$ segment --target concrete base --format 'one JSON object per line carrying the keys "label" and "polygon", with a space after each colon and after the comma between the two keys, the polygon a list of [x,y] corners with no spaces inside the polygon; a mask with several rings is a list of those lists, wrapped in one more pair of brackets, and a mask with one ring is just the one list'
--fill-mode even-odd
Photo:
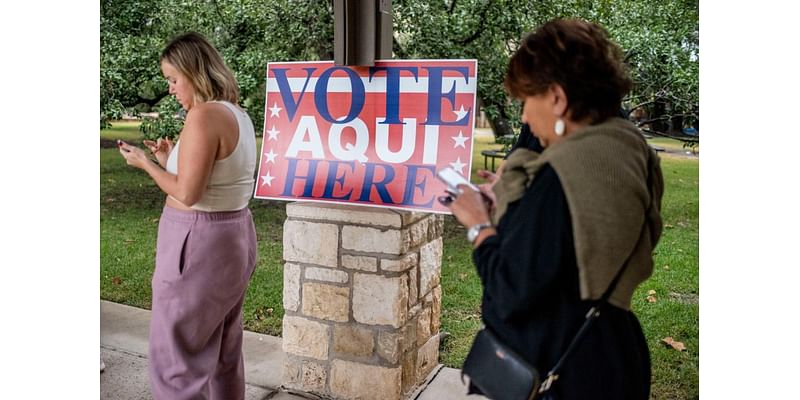
{"label": "concrete base", "polygon": [[[150,316],[150,311],[101,300],[101,357],[106,365],[105,371],[100,374],[100,391],[102,400],[151,400],[147,368],[147,345]],[[301,400],[315,397],[306,397],[281,391],[280,387],[285,357],[281,347],[281,338],[245,331],[243,348],[245,361],[246,400]],[[422,400],[481,400],[486,398],[480,396],[466,396],[466,390],[460,380],[460,369],[442,368],[429,379],[429,383],[414,394],[412,398]]]}

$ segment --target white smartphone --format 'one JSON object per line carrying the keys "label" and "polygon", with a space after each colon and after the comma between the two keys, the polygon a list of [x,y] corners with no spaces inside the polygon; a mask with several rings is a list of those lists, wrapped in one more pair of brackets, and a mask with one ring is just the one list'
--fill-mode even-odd
{"label": "white smartphone", "polygon": [[444,182],[447,186],[446,191],[456,198],[460,193],[458,186],[463,184],[476,191],[480,191],[478,187],[470,182],[463,176],[450,167],[446,167],[437,172],[437,178]]}

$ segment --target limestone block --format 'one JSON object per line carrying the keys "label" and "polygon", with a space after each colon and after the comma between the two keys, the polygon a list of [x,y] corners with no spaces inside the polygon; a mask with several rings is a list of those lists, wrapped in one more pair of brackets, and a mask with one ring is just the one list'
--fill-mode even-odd
{"label": "limestone block", "polygon": [[418,315],[417,324],[417,341],[420,342],[426,341],[431,335],[431,307],[424,307]]}
{"label": "limestone block", "polygon": [[285,260],[337,268],[338,260],[338,229],[337,225],[291,220],[287,220],[284,225],[283,244],[283,256]]}
{"label": "limestone block", "polygon": [[401,387],[404,394],[407,393],[419,383],[417,379],[416,363],[418,351],[409,351],[404,353],[401,365],[402,365]]}
{"label": "limestone block", "polygon": [[334,352],[336,353],[359,357],[368,357],[372,355],[374,348],[374,336],[372,330],[365,328],[360,328],[356,326],[336,325],[334,328]]}
{"label": "limestone block", "polygon": [[420,311],[421,311],[423,304],[419,302],[413,306],[409,309],[408,316],[409,319],[414,318],[416,318]]}
{"label": "limestone block", "polygon": [[415,266],[415,267],[408,271],[409,283],[409,307],[411,307],[417,303],[419,290],[419,283],[418,274],[419,268]]}
{"label": "limestone block", "polygon": [[285,387],[299,389],[308,392],[324,392],[327,378],[327,373],[324,365],[316,362],[300,359],[293,357],[288,357],[285,363],[282,383]]}
{"label": "limestone block", "polygon": [[389,272],[402,272],[407,270],[417,265],[418,261],[418,256],[416,252],[406,254],[406,255],[401,258],[396,260],[386,259],[381,259],[381,270]]}
{"label": "limestone block", "polygon": [[441,322],[441,310],[442,290],[442,286],[440,285],[433,289],[433,300],[431,308],[432,311],[431,316],[431,333],[435,335],[439,333],[440,326]]}
{"label": "limestone block", "polygon": [[417,212],[407,211],[395,210],[402,218],[403,226],[407,226],[421,219],[428,217],[431,214],[424,212]]}
{"label": "limestone block", "polygon": [[341,260],[341,264],[343,268],[352,269],[370,272],[376,272],[378,263],[377,258],[373,257],[359,256],[346,255],[342,255]]}
{"label": "limestone block", "polygon": [[394,229],[383,230],[374,228],[367,227],[351,226],[347,225],[342,227],[342,248],[345,249],[364,252],[377,253],[394,254],[398,255],[402,253],[401,231]]}
{"label": "limestone block", "polygon": [[347,273],[343,271],[326,268],[308,267],[305,270],[305,278],[308,280],[314,280],[338,283],[346,283],[349,278]]}
{"label": "limestone block", "polygon": [[427,376],[438,363],[439,343],[439,335],[434,335],[420,348],[417,354],[416,365],[416,376],[418,381],[424,380]]}
{"label": "limestone block", "polygon": [[284,386],[298,388],[302,386],[302,363],[294,357],[287,356],[284,363],[284,369],[283,371],[282,382]]}
{"label": "limestone block", "polygon": [[[392,210],[333,204],[325,204],[305,202],[297,202],[287,204],[286,209],[287,217],[340,222],[347,224],[359,224],[400,228],[402,225],[402,217],[399,213]],[[424,213],[416,213],[423,215],[427,215]]]}
{"label": "limestone block", "polygon": [[377,354],[383,359],[392,364],[397,364],[400,360],[400,356],[402,352],[403,339],[404,335],[402,331],[397,331],[391,332],[383,331],[378,334]]}
{"label": "limestone block", "polygon": [[320,323],[300,317],[284,316],[283,323],[283,334],[282,347],[284,352],[294,355],[322,360],[328,360],[330,329],[328,325]]}
{"label": "limestone block", "polygon": [[302,388],[306,391],[324,392],[327,379],[327,372],[324,365],[316,362],[308,361],[303,361],[301,369],[301,380]]}
{"label": "limestone block", "polygon": [[403,234],[404,244],[406,249],[413,249],[428,241],[428,231],[431,220],[430,218],[425,218],[409,226],[403,230]]}
{"label": "limestone block", "polygon": [[403,354],[408,352],[416,354],[417,348],[418,350],[416,332],[417,334],[417,318],[409,321],[402,331],[403,335],[402,350]]}
{"label": "limestone block", "polygon": [[298,309],[300,302],[300,286],[301,268],[297,264],[285,263],[283,276],[284,280],[283,289],[283,305],[285,310],[296,312]]}
{"label": "limestone block", "polygon": [[335,397],[353,399],[399,399],[401,392],[401,368],[390,368],[363,364],[341,360],[334,360],[331,365],[330,380],[330,388]]}
{"label": "limestone block", "polygon": [[339,322],[344,322],[348,321],[349,309],[349,289],[346,287],[341,287],[312,282],[303,283],[302,292],[302,313],[306,315],[321,319]]}
{"label": "limestone block", "polygon": [[433,241],[424,245],[420,249],[420,286],[419,297],[428,294],[434,287],[439,285],[441,270],[441,263],[443,248],[443,242],[441,237]]}
{"label": "limestone block", "polygon": [[389,278],[377,275],[356,273],[353,280],[353,317],[360,323],[371,325],[391,325],[396,328],[401,326],[406,322],[408,294],[407,276],[403,275],[399,277]]}

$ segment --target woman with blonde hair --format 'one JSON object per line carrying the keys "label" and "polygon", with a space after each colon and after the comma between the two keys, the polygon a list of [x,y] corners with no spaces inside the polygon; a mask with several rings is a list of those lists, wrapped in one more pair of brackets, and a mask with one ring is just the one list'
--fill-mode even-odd
{"label": "woman with blonde hair", "polygon": [[151,161],[142,149],[120,142],[120,152],[129,165],[145,170],[167,196],[158,229],[156,264],[152,282],[152,313],[149,342],[150,383],[154,399],[174,400],[203,398],[233,400],[244,398],[244,370],[242,354],[242,307],[246,289],[256,264],[256,236],[251,214],[247,206],[253,192],[256,152],[254,127],[248,115],[238,105],[238,85],[232,73],[214,47],[198,33],[187,33],[176,38],[168,44],[161,54],[161,70],[169,85],[169,91],[187,112],[185,124],[176,145],[165,139],[145,142],[158,162]]}

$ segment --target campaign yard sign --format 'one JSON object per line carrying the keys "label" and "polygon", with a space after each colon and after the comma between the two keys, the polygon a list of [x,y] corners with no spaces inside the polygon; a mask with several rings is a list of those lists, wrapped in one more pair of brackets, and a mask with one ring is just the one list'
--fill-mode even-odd
{"label": "campaign yard sign", "polygon": [[450,166],[469,179],[471,167],[476,94],[477,60],[398,60],[377,62],[371,67],[334,66],[333,62],[289,62],[268,64],[263,141],[254,197],[261,199],[296,200],[340,203],[442,213],[449,211],[436,200],[444,194],[445,185],[436,178],[436,171]]}

